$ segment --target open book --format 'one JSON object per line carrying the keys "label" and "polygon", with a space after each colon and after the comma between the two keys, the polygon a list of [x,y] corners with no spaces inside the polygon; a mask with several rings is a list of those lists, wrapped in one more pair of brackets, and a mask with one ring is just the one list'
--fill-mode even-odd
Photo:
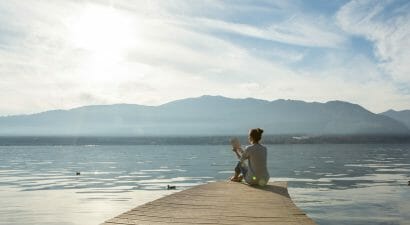
{"label": "open book", "polygon": [[239,160],[241,158],[243,151],[242,147],[241,146],[240,142],[238,138],[232,138],[231,140],[230,138],[230,143],[232,146],[232,152],[233,150],[236,154]]}

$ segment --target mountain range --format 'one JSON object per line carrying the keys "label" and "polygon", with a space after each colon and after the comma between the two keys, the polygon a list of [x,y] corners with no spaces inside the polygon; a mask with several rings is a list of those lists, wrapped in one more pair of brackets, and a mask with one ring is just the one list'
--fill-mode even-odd
{"label": "mountain range", "polygon": [[249,128],[260,127],[265,130],[266,134],[335,135],[377,134],[383,135],[410,134],[410,110],[396,111],[390,110],[380,114],[372,113],[359,105],[341,101],[330,101],[325,103],[309,102],[294,100],[278,100],[270,101],[251,98],[241,99],[235,99],[219,96],[200,96],[202,97],[182,99],[157,106],[148,106],[132,104],[97,105],[87,106],[66,110],[54,110],[35,114],[7,116],[0,117],[0,135],[4,136],[53,135],[111,136],[162,136],[201,135],[229,135],[246,134]]}

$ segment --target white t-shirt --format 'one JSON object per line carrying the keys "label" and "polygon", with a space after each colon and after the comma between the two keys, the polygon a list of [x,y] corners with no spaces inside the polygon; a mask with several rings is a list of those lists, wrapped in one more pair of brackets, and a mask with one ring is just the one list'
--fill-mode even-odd
{"label": "white t-shirt", "polygon": [[267,151],[266,147],[260,144],[252,144],[254,145],[247,146],[244,151],[241,158],[241,162],[248,160],[248,170],[245,177],[245,181],[250,184],[255,185],[262,185],[260,186],[266,185],[270,178],[269,173],[267,169]]}

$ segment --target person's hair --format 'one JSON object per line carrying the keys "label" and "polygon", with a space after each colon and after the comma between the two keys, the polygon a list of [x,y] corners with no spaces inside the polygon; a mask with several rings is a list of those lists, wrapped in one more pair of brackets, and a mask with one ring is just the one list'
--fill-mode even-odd
{"label": "person's hair", "polygon": [[251,129],[249,133],[249,135],[252,139],[254,142],[258,142],[260,141],[262,137],[263,129],[257,128],[253,128],[255,129]]}

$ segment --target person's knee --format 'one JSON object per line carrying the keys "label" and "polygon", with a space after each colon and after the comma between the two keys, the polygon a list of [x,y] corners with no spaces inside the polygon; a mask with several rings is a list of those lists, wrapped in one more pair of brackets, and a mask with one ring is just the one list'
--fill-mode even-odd
{"label": "person's knee", "polygon": [[235,173],[239,173],[237,174],[241,173],[241,169],[239,165],[237,165],[234,170],[235,170]]}

